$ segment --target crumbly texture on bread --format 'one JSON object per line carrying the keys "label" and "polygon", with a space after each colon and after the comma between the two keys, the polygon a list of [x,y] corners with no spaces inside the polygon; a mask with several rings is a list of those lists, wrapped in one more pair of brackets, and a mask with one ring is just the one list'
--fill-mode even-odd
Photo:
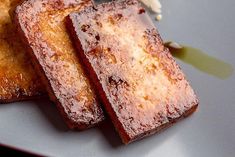
{"label": "crumbly texture on bread", "polygon": [[83,61],[84,67],[89,73],[90,79],[94,84],[103,102],[104,107],[109,115],[113,123],[120,135],[124,143],[128,143],[154,133],[168,126],[177,120],[190,114],[198,107],[198,101],[194,92],[184,75],[167,48],[164,47],[163,42],[159,34],[148,15],[138,2],[134,0],[119,0],[89,8],[79,13],[71,13],[67,19],[67,24],[75,43],[79,56]]}
{"label": "crumbly texture on bread", "polygon": [[90,83],[80,65],[80,63],[72,46],[72,44],[67,34],[64,19],[69,13],[76,11],[77,12],[86,7],[93,5],[93,1],[89,0],[28,0],[16,8],[15,15],[15,19],[18,30],[25,44],[28,45],[28,51],[30,56],[46,87],[51,100],[56,103],[68,126],[72,129],[85,129],[97,124],[103,120],[104,116]]}
{"label": "crumbly texture on bread", "polygon": [[0,103],[7,103],[21,100],[38,98],[45,94],[44,89],[37,74],[34,70],[31,64],[31,61],[26,52],[26,50],[23,46],[19,38],[16,33],[15,27],[11,20],[9,13],[9,11],[15,7],[15,5],[19,4],[22,0],[1,0],[0,3]]}

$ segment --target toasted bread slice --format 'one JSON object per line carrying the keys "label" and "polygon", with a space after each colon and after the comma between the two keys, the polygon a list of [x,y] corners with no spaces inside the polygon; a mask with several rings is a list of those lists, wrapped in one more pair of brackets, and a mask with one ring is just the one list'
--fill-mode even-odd
{"label": "toasted bread slice", "polygon": [[20,41],[20,40],[16,34],[15,28],[8,13],[10,9],[14,8],[21,0],[4,0],[0,2],[0,103],[4,103],[22,100],[29,99],[37,98],[42,96],[44,92],[43,87],[40,82],[40,80],[35,72],[32,67],[31,62],[26,53]]}
{"label": "toasted bread slice", "polygon": [[36,0],[29,0],[16,8],[16,12],[15,18],[18,30],[29,50],[29,53],[37,70],[38,70],[42,77],[50,97],[57,105],[67,124],[72,129],[84,129],[95,125],[104,119],[103,113],[98,103],[93,90],[80,65],[80,62],[77,57],[65,28],[64,19],[68,14],[74,11],[79,11],[83,8],[94,5],[91,0]]}
{"label": "toasted bread slice", "polygon": [[193,90],[186,80],[184,75],[169,52],[164,46],[160,36],[144,9],[134,0],[122,0],[108,3],[89,8],[79,13],[71,13],[67,19],[67,23],[76,46],[80,57],[83,61],[84,67],[90,72],[89,76],[95,85],[103,102],[104,107],[111,118],[124,143],[128,143],[154,133],[168,126],[177,120],[190,114],[197,108],[198,101]]}

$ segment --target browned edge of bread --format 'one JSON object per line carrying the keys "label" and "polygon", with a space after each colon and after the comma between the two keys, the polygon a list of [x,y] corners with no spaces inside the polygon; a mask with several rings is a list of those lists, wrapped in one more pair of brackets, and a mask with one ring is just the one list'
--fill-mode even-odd
{"label": "browned edge of bread", "polygon": [[[27,48],[32,60],[35,68],[38,72],[51,100],[51,101],[55,102],[56,105],[65,120],[66,123],[70,129],[83,130],[92,127],[96,125],[104,120],[104,116],[100,117],[100,118],[97,123],[91,124],[82,123],[78,124],[78,123],[71,120],[65,112],[63,107],[61,106],[59,101],[56,96],[55,96],[49,80],[46,76],[45,72],[33,52],[33,46],[36,46],[34,45],[30,45],[33,43],[29,43],[29,37],[27,33],[27,27],[33,27],[33,25],[37,24],[38,17],[37,17],[41,12],[46,11],[45,9],[49,4],[49,8],[54,8],[51,10],[61,10],[78,5],[80,4],[81,0],[54,0],[53,2],[50,0],[30,0],[23,2],[22,5],[17,7],[14,14],[14,20],[16,24],[18,33],[21,37],[22,40]],[[27,21],[27,24],[30,24],[30,26],[26,25],[22,20],[21,14],[22,15],[24,14],[28,14],[33,18],[29,19],[22,19],[26,21]],[[93,0],[83,0],[84,3],[89,3],[93,4]],[[47,51],[48,49],[44,47],[40,50],[43,51]],[[36,40],[38,39],[33,39]],[[38,46],[40,45],[35,45]]]}
{"label": "browned edge of bread", "polygon": [[42,94],[42,93],[35,94],[34,96],[22,95],[19,93],[20,96],[16,96],[6,97],[0,99],[0,104],[6,104],[18,102],[32,100],[38,100],[43,98],[47,98],[47,96]]}

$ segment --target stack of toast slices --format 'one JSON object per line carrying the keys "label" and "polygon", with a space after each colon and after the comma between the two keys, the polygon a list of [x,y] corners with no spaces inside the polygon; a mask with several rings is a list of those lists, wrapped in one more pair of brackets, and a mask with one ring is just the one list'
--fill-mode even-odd
{"label": "stack of toast slices", "polygon": [[159,33],[143,7],[137,0],[118,0],[97,5],[91,0],[6,0],[0,3],[1,13],[0,26],[0,54],[1,58],[0,67],[0,102],[9,102],[39,97],[48,96],[56,105],[69,128],[81,130],[95,126],[109,117],[124,143],[126,144],[157,132],[169,126],[178,120],[187,116],[194,112],[198,105],[198,100],[192,88],[167,48],[164,45]]}

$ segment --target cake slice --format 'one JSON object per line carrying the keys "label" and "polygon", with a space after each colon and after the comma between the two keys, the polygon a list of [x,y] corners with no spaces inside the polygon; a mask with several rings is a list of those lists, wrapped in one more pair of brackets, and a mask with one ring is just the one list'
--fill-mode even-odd
{"label": "cake slice", "polygon": [[11,20],[9,13],[9,11],[19,4],[23,0],[1,0],[0,5],[0,103],[7,103],[12,102],[29,99],[40,98],[45,94],[44,89],[37,74],[32,67],[30,59],[27,55],[26,51],[17,35],[16,36],[16,31],[14,25]]}
{"label": "cake slice", "polygon": [[88,128],[97,124],[103,120],[104,116],[93,90],[80,65],[80,61],[77,58],[68,35],[67,35],[64,23],[64,18],[70,13],[74,11],[78,11],[94,4],[91,0],[29,0],[26,1],[16,8],[15,15],[15,19],[18,30],[24,42],[28,47],[29,56],[30,55],[35,67],[42,78],[42,81],[47,89],[50,99],[56,103],[58,108],[66,121],[69,128],[74,129],[83,129]]}
{"label": "cake slice", "polygon": [[75,43],[80,58],[83,62],[84,67],[89,73],[90,79],[94,84],[103,102],[103,104],[122,140],[126,144],[133,141],[154,133],[170,125],[179,119],[185,117],[194,112],[198,105],[198,101],[193,90],[190,86],[184,75],[167,48],[164,47],[163,42],[158,32],[145,11],[137,1],[133,0],[119,0],[88,8],[81,12],[70,14],[67,19],[67,24]]}

